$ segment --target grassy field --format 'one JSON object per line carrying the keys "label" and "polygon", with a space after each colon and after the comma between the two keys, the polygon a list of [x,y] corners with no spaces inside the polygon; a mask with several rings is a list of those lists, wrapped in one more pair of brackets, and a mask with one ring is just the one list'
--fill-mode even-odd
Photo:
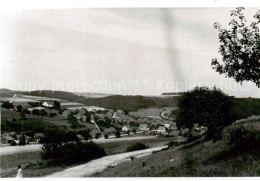
{"label": "grassy field", "polygon": [[[150,177],[169,177],[176,176],[181,177],[185,176],[190,177],[198,176],[202,177],[207,176],[260,176],[260,156],[259,152],[260,144],[259,138],[260,132],[260,119],[252,122],[244,123],[240,125],[232,125],[224,129],[221,139],[213,143],[210,141],[197,142],[197,143],[189,146],[185,146],[180,149],[178,147],[172,148],[168,150],[155,153],[149,156],[138,159],[135,159],[130,162],[121,164],[115,167],[111,167],[100,173],[92,176],[111,177],[143,177],[141,176]],[[239,134],[235,136],[235,143],[231,143],[229,141],[231,133],[238,129],[241,126],[248,134],[239,138]],[[243,141],[239,142],[239,140],[245,140]]]}
{"label": "grassy field", "polygon": [[163,110],[171,111],[174,109],[171,107],[166,107],[162,108],[153,108],[139,109],[138,111],[130,112],[129,111],[129,115],[136,117],[142,117],[153,116],[157,116],[159,117]]}
{"label": "grassy field", "polygon": [[231,110],[231,114],[234,121],[235,120],[242,119],[250,116],[254,114],[259,115],[260,115],[260,99],[250,98],[237,98],[233,99],[233,105]]}

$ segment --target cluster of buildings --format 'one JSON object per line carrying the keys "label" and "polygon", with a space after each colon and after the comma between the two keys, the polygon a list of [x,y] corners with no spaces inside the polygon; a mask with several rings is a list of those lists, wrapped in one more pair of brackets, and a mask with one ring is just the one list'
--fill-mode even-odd
{"label": "cluster of buildings", "polygon": [[[4,132],[6,133],[1,133],[1,145],[16,145],[20,144],[21,140],[23,135],[15,132]],[[40,139],[44,137],[44,135],[45,134],[41,133],[25,132],[24,135],[24,140],[26,144],[33,144],[38,143]]]}

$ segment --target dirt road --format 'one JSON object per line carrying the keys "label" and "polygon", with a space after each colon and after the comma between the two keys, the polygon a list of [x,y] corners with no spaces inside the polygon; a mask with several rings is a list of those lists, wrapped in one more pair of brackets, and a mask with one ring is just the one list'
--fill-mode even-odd
{"label": "dirt road", "polygon": [[115,166],[123,162],[131,161],[131,157],[137,158],[151,154],[153,151],[160,150],[165,147],[167,146],[163,146],[161,147],[157,147],[144,150],[137,151],[124,153],[115,155],[107,156],[88,162],[88,163],[73,167],[64,170],[60,172],[58,172],[48,176],[46,177],[83,177],[90,176],[93,174],[100,172],[104,170],[110,166]]}

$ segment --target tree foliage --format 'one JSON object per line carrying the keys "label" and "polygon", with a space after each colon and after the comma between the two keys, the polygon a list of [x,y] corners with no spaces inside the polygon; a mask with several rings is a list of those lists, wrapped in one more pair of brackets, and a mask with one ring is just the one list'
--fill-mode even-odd
{"label": "tree foliage", "polygon": [[214,28],[218,30],[219,41],[221,44],[219,48],[219,52],[222,57],[222,62],[218,61],[217,59],[213,59],[211,64],[213,69],[214,69],[221,74],[227,75],[225,76],[228,77],[234,78],[237,82],[250,81],[254,82],[260,88],[260,34],[259,30],[260,16],[260,10],[254,16],[254,21],[248,26],[247,21],[243,13],[244,8],[237,8],[231,12],[231,20],[229,24],[230,29],[223,29],[219,22],[214,23]]}
{"label": "tree foliage", "polygon": [[206,87],[197,87],[191,91],[185,92],[180,98],[178,102],[179,111],[176,120],[178,128],[189,128],[189,129],[193,128],[194,124],[197,123],[201,126],[205,126],[209,128],[208,129],[209,134],[214,134],[216,128],[224,126],[229,124],[233,121],[230,117],[230,111],[232,104],[231,98],[226,95],[220,90],[214,87],[212,90]]}
{"label": "tree foliage", "polygon": [[23,108],[22,105],[19,105],[16,107],[18,112],[22,112]]}
{"label": "tree foliage", "polygon": [[11,103],[7,101],[3,101],[2,104],[2,108],[11,109],[15,108],[13,107],[15,106]]}
{"label": "tree foliage", "polygon": [[74,132],[69,131],[69,132],[64,130],[58,129],[46,129],[44,133],[44,138],[41,138],[39,143],[42,144],[42,149],[52,151],[60,148],[69,143],[73,141],[78,141],[78,138],[76,133]]}

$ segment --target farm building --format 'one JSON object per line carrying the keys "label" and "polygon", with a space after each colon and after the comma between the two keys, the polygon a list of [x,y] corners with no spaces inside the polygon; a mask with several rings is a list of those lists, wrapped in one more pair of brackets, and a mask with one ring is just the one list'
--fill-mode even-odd
{"label": "farm building", "polygon": [[6,135],[2,137],[2,141],[4,144],[8,144],[15,140],[13,137]]}
{"label": "farm building", "polygon": [[102,134],[102,133],[99,129],[95,129],[91,131],[90,134],[92,137],[93,138],[95,138],[97,134]]}
{"label": "farm building", "polygon": [[159,126],[158,130],[157,128],[157,133],[165,133],[166,131],[165,127],[163,126]]}
{"label": "farm building", "polygon": [[115,128],[111,127],[109,128],[104,130],[104,134],[106,134],[110,136],[115,134],[116,132]]}
{"label": "farm building", "polygon": [[171,124],[164,124],[164,127],[168,129],[171,127]]}
{"label": "farm building", "polygon": [[125,127],[122,127],[122,131],[125,132],[129,131],[129,128],[127,126],[123,126]]}
{"label": "farm building", "polygon": [[53,107],[53,104],[50,102],[44,101],[44,103],[42,103],[43,106],[48,107]]}
{"label": "farm building", "polygon": [[150,129],[148,125],[146,124],[140,124],[139,129],[142,131],[149,131]]}

